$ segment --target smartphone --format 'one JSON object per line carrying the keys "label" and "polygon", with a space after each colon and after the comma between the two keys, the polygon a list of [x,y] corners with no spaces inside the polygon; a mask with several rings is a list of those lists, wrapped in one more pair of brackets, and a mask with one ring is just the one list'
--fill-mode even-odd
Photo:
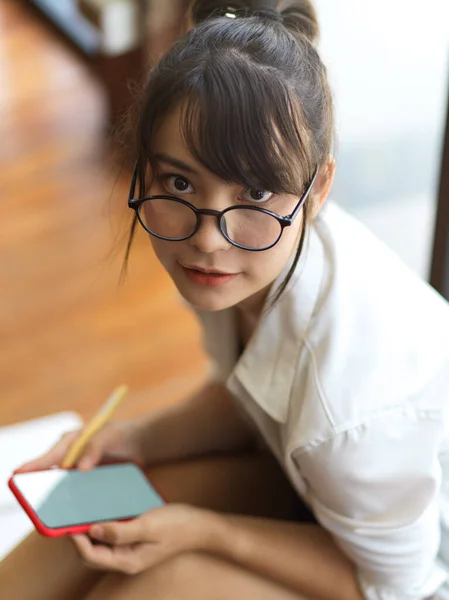
{"label": "smartphone", "polygon": [[160,506],[165,503],[161,495],[148,480],[144,473],[137,464],[130,462],[121,462],[98,466],[90,471],[54,468],[47,470],[13,474],[8,482],[9,487],[35,526],[38,532],[46,536],[54,537],[79,533],[86,533],[92,524],[100,522],[132,519],[153,508]]}

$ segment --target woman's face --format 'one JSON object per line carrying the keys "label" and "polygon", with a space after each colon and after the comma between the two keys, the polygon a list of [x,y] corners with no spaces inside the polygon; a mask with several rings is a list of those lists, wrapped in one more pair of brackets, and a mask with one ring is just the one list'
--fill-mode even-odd
{"label": "woman's face", "polygon": [[[173,280],[178,290],[185,300],[198,309],[216,311],[237,305],[246,306],[261,305],[272,283],[283,270],[296,248],[302,221],[300,213],[291,226],[285,228],[282,237],[273,248],[260,252],[245,251],[234,246],[228,242],[219,229],[216,217],[203,216],[200,227],[191,238],[179,242],[166,241],[150,236],[151,242],[158,258]],[[160,127],[154,141],[154,154],[157,158],[156,173],[147,195],[165,194],[182,198],[199,208],[220,211],[237,204],[253,205],[266,208],[280,215],[291,214],[299,199],[292,195],[272,195],[267,191],[253,191],[222,181],[195,160],[186,147],[180,131],[180,110],[175,110]]]}

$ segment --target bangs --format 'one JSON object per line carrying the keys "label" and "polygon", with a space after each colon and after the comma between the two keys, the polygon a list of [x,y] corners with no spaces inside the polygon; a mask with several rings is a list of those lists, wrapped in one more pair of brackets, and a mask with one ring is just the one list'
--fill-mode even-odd
{"label": "bangs", "polygon": [[196,160],[222,180],[276,193],[300,194],[313,169],[309,164],[307,148],[309,140],[305,140],[306,132],[300,130],[302,120],[298,102],[294,107],[287,89],[279,81],[274,85],[275,74],[228,54],[228,60],[214,61],[210,59],[201,72],[196,89],[191,90],[181,112],[181,131],[187,147]]}
{"label": "bangs", "polygon": [[170,111],[179,106],[181,115],[180,130],[187,147],[194,158],[216,176],[226,182],[279,193],[301,194],[315,167],[310,158],[311,141],[304,125],[301,106],[282,79],[276,69],[271,69],[259,64],[236,52],[229,52],[216,57],[212,55],[189,71],[185,79],[181,76],[169,99],[154,98],[146,104],[152,114],[150,127],[144,127],[148,137],[143,143],[147,160],[152,164],[152,135]]}

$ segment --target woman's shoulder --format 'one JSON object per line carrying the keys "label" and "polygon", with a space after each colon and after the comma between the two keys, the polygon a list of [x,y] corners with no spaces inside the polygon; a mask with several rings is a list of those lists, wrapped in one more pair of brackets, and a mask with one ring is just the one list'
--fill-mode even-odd
{"label": "woman's shoulder", "polygon": [[[396,343],[396,348],[405,350],[417,346],[421,341],[433,339],[444,341],[442,349],[449,351],[449,303],[426,282],[420,278],[390,249],[370,232],[366,226],[332,203],[315,225],[316,235],[324,250],[326,264],[321,287],[322,292],[315,320],[318,330],[320,323],[329,334],[333,332],[344,338],[345,331],[353,340],[382,341],[391,349]],[[430,348],[422,348],[426,353]]]}
{"label": "woman's shoulder", "polygon": [[[296,381],[297,393],[303,393],[305,380],[309,382],[307,389],[320,398],[324,411],[335,426],[362,420],[369,414],[404,403],[415,402],[425,408],[443,402],[442,390],[432,388],[433,382],[442,369],[449,371],[449,304],[425,282],[421,280],[388,248],[358,221],[334,205],[330,205],[315,225],[310,243],[321,245],[325,258],[319,296],[308,327]],[[301,309],[301,295],[291,288],[295,300],[289,304],[300,314]]]}
{"label": "woman's shoulder", "polygon": [[[380,315],[380,309],[391,305],[392,312],[409,292],[414,292],[413,296],[407,299],[406,305],[412,310],[426,305],[434,307],[449,317],[449,304],[426,282],[410,269],[398,255],[370,231],[367,226],[334,203],[329,203],[322,212],[313,227],[326,255],[328,275],[335,287],[334,292],[344,293],[353,299],[353,304],[368,309],[372,308]],[[383,312],[382,317],[387,316]]]}

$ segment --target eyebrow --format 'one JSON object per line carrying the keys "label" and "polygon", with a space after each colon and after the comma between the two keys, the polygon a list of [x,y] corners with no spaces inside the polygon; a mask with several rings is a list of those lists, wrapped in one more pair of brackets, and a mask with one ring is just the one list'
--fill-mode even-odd
{"label": "eyebrow", "polygon": [[180,160],[165,153],[158,153],[153,157],[156,161],[168,164],[174,167],[195,175],[199,175],[198,171],[197,171],[192,167]]}

